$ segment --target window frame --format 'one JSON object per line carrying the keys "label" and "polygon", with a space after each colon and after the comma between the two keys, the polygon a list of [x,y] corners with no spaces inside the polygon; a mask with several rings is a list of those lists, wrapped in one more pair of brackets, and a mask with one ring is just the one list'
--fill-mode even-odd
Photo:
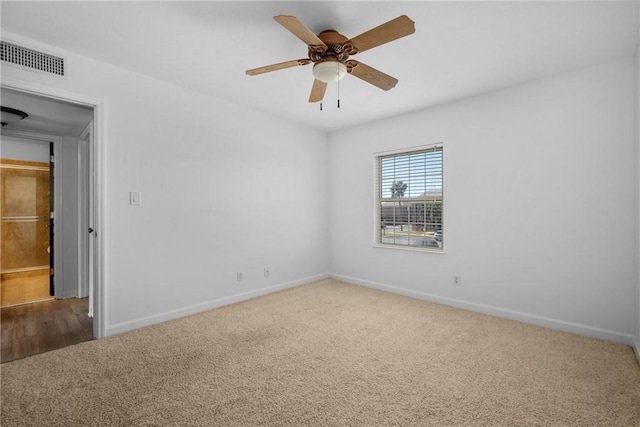
{"label": "window frame", "polygon": [[[374,153],[373,159],[374,171],[373,188],[374,186],[374,226],[373,247],[380,248],[393,249],[418,252],[434,253],[445,254],[444,231],[444,148],[444,143],[440,142],[439,143],[429,144]],[[390,198],[382,198],[383,188],[383,183],[381,165],[383,158],[398,157],[405,155],[418,154],[422,152],[436,151],[438,149],[441,153],[441,162],[440,166],[441,172],[441,188],[439,200],[441,205],[441,215],[439,227],[443,234],[439,247],[420,246],[416,246],[382,242],[382,203]],[[430,198],[425,196],[424,198],[414,197],[413,200],[426,201]]]}

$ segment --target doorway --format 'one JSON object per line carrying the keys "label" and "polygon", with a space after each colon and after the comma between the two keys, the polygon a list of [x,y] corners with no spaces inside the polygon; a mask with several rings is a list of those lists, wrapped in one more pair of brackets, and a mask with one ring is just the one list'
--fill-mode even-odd
{"label": "doorway", "polygon": [[[19,108],[32,114],[34,120],[29,124],[27,118],[13,129],[3,129],[3,134],[38,136],[43,142],[48,139],[46,134],[53,135],[56,161],[61,155],[75,160],[77,168],[74,173],[83,175],[75,184],[69,185],[69,168],[57,168],[51,194],[58,192],[61,185],[76,195],[76,205],[67,212],[73,211],[76,215],[59,215],[59,206],[46,218],[57,225],[48,228],[61,232],[49,244],[48,256],[55,254],[49,273],[55,273],[55,298],[51,303],[75,297],[84,300],[87,306],[91,305],[93,318],[89,320],[92,338],[104,337],[103,309],[104,303],[102,285],[102,241],[98,237],[102,222],[101,183],[102,170],[100,166],[102,156],[100,146],[102,139],[99,132],[102,107],[102,101],[38,86],[33,86],[28,83],[7,79],[2,82],[3,105],[9,101],[26,102],[28,107]],[[70,123],[74,122],[82,130],[72,134],[62,133],[56,121],[62,113],[79,108],[89,111],[89,123],[83,118],[71,118]],[[76,255],[68,257],[62,244],[64,237],[71,229],[71,235],[66,239],[77,243]],[[77,279],[72,285],[60,286],[59,274]],[[69,140],[74,140],[76,145],[69,145]],[[72,311],[77,314],[78,309],[75,305]],[[46,111],[53,111],[52,115],[47,116]],[[45,117],[38,124],[36,119]],[[68,203],[70,197],[64,197]]]}
{"label": "doorway", "polygon": [[[89,197],[87,185],[80,185],[88,181],[86,147],[78,138],[41,135],[23,131],[2,130],[2,158],[0,162],[0,207],[2,227],[2,250],[0,286],[2,352],[1,363],[7,362],[93,339],[93,329],[89,311],[89,299],[86,292],[87,264],[79,261],[88,260],[86,227]],[[58,250],[61,256],[53,256]]]}

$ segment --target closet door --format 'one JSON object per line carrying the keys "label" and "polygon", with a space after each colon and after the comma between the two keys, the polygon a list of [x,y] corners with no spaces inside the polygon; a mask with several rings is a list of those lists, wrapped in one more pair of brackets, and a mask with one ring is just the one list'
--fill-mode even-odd
{"label": "closet door", "polygon": [[51,273],[50,258],[51,253],[49,200],[50,196],[50,164],[46,163],[4,159],[0,159],[0,182],[1,246],[0,267],[1,271],[0,290],[1,305],[5,306],[50,299],[50,277]]}

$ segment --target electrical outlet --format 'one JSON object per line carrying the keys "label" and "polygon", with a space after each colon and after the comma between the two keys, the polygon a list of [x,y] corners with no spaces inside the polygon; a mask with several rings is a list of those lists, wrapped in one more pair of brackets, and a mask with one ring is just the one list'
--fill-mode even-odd
{"label": "electrical outlet", "polygon": [[265,278],[270,277],[270,271],[269,267],[265,267],[264,270],[264,276]]}
{"label": "electrical outlet", "polygon": [[241,281],[243,280],[243,276],[242,272],[237,272],[237,281]]}
{"label": "electrical outlet", "polygon": [[453,284],[458,286],[461,285],[461,276],[459,275],[454,275],[454,279]]}

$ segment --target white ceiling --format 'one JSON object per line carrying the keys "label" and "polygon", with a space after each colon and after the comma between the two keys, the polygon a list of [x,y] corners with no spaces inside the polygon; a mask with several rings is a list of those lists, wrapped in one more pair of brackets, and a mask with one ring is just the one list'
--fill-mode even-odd
{"label": "white ceiling", "polygon": [[[313,2],[233,1],[53,2],[3,2],[1,21],[3,30],[219,97],[328,132],[440,104],[590,65],[632,55],[639,42],[639,1],[453,2],[392,1],[388,2],[342,1]],[[323,112],[318,105],[307,102],[312,83],[311,66],[291,68],[257,76],[247,76],[244,70],[308,56],[306,46],[271,18],[278,14],[294,15],[314,33],[333,28],[350,38],[402,14],[408,15],[416,24],[415,34],[359,54],[353,58],[397,78],[400,83],[387,93],[349,75],[339,83],[341,109],[336,108],[338,84],[330,84],[326,92]]]}
{"label": "white ceiling", "polygon": [[30,94],[9,90],[3,88],[1,92],[1,105],[27,112],[28,117],[21,121],[7,125],[6,129],[21,131],[26,131],[49,135],[76,137],[80,135],[93,118],[93,109],[78,105]]}

